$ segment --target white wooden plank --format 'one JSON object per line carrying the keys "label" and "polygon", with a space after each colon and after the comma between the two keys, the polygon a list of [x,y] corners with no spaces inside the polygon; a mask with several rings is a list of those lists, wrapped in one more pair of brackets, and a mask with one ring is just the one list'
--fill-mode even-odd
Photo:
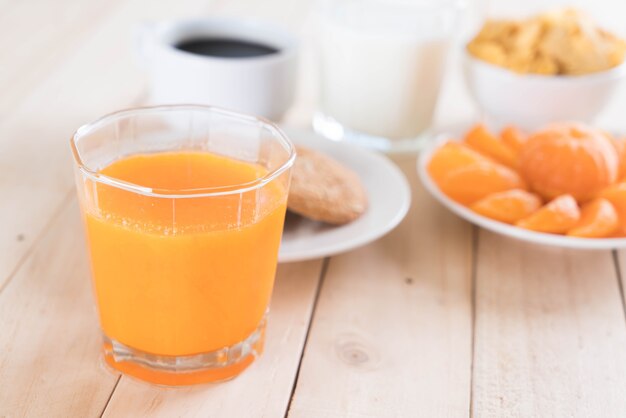
{"label": "white wooden plank", "polygon": [[[206,0],[179,0],[174,12],[170,4],[145,0],[130,0],[101,22],[95,21],[92,32],[83,35],[79,48],[36,85],[23,86],[23,100],[17,101],[11,111],[4,113],[0,119],[0,202],[0,289],[38,237],[73,185],[68,138],[78,126],[111,111],[130,106],[144,88],[143,76],[134,59],[131,40],[133,25],[144,19],[171,17],[196,13],[207,8]],[[42,55],[56,52],[54,48]],[[20,25],[19,19],[12,25]],[[65,35],[71,38],[71,32]],[[10,31],[9,27],[1,29]]]}
{"label": "white wooden plank", "polygon": [[273,294],[265,350],[262,356],[237,378],[228,382],[183,389],[165,389],[148,385],[124,376],[117,387],[105,412],[105,417],[171,417],[175,416],[196,417],[283,417],[286,411],[304,343],[322,267],[322,260],[301,263],[280,265]]}
{"label": "white wooden plank", "polygon": [[0,97],[0,114],[4,115],[12,110],[33,91],[33,87],[45,80],[54,69],[73,56],[76,49],[82,45],[88,35],[122,4],[126,0],[94,0],[87,2],[80,0],[64,0],[62,6],[57,1],[14,1],[7,7],[3,7],[0,16],[0,25],[3,35],[0,39],[0,59],[5,65],[0,66],[0,85],[3,93]]}
{"label": "white wooden plank", "polygon": [[77,206],[74,201],[60,215],[13,280],[0,295],[0,417],[88,417],[100,414],[117,380],[117,376],[104,370],[99,357],[100,337],[95,313],[84,243]]}
{"label": "white wooden plank", "polygon": [[524,417],[535,416],[574,417],[625,417],[626,411],[626,330],[614,264],[610,252],[589,252],[548,248],[521,243],[480,231],[476,281],[476,309],[473,402],[474,417]]}
{"label": "white wooden plank", "polygon": [[428,197],[416,179],[413,157],[400,162],[413,186],[413,205],[407,219],[392,233],[379,241],[353,252],[332,258],[322,287],[289,416],[306,417],[463,416],[469,413],[471,353],[471,231],[469,226],[450,214]]}

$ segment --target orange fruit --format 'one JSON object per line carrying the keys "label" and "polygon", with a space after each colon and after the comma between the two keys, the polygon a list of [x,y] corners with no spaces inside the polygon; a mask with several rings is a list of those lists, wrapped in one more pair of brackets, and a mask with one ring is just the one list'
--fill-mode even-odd
{"label": "orange fruit", "polygon": [[465,205],[469,205],[491,194],[507,190],[516,189],[525,189],[526,185],[520,175],[509,168],[486,159],[485,161],[463,166],[448,172],[438,183],[441,191],[449,197],[458,202]]}
{"label": "orange fruit", "polygon": [[617,180],[618,170],[618,158],[617,153],[611,141],[603,132],[581,124],[571,123],[565,123],[550,126],[530,136],[522,147],[520,158],[520,169],[523,177],[529,182],[530,188],[549,200],[563,194],[569,194],[579,201],[585,201],[594,197],[597,193]]}
{"label": "orange fruit", "polygon": [[622,180],[626,178],[626,139],[611,138],[613,144],[618,156],[618,180]]}
{"label": "orange fruit", "polygon": [[581,216],[579,221],[574,228],[568,231],[567,235],[571,236],[591,238],[599,238],[606,237],[615,232],[618,227],[618,215],[616,210],[612,204],[607,199],[601,198],[597,198],[583,206],[581,210]]}
{"label": "orange fruit", "polygon": [[459,142],[454,141],[450,141],[442,145],[435,151],[428,164],[428,172],[435,182],[441,181],[449,172],[458,168],[476,163],[487,161],[487,158]]}
{"label": "orange fruit", "polygon": [[608,200],[613,206],[616,211],[618,218],[618,223],[619,227],[617,233],[620,235],[626,235],[626,183],[618,183],[602,191],[598,197]]}
{"label": "orange fruit", "polygon": [[517,222],[516,225],[522,228],[540,232],[559,234],[565,233],[576,226],[580,219],[580,210],[574,197],[570,195],[561,195],[554,199],[531,215]]}
{"label": "orange fruit", "polygon": [[521,151],[523,145],[527,139],[520,129],[511,125],[506,127],[502,130],[500,134],[500,138],[503,144],[513,151],[514,155],[517,157]]}
{"label": "orange fruit", "polygon": [[483,124],[477,124],[469,131],[465,135],[464,141],[468,146],[500,163],[512,168],[517,167],[517,159],[512,150],[497,137],[491,134]]}
{"label": "orange fruit", "polygon": [[470,209],[482,215],[495,220],[506,223],[514,223],[529,216],[541,207],[542,203],[541,198],[535,194],[519,189],[515,189],[489,195],[473,204]]}

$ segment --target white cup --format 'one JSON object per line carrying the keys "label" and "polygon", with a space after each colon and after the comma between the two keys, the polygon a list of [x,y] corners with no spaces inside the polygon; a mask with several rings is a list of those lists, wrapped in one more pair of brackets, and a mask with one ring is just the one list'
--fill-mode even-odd
{"label": "white cup", "polygon": [[[138,30],[137,47],[140,59],[150,76],[150,104],[170,104],[181,103],[214,105],[275,120],[279,120],[292,103],[295,93],[297,54],[297,40],[292,34],[271,24],[255,20],[235,18],[212,17],[202,19],[182,20],[142,24]],[[216,38],[253,42],[275,48],[277,52],[265,55],[232,58],[201,55],[177,49],[176,45],[186,40]]]}

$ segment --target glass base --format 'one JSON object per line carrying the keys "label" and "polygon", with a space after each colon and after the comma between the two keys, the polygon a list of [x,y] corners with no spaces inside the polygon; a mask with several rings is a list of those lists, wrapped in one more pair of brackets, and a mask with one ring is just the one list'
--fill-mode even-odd
{"label": "glass base", "polygon": [[154,384],[166,386],[184,386],[230,380],[235,377],[248,367],[256,358],[262,354],[265,336],[266,319],[264,318],[258,328],[242,342],[211,352],[185,356],[171,356],[151,354],[134,349],[104,335],[103,349],[105,362],[114,369],[132,377]]}
{"label": "glass base", "polygon": [[337,141],[344,141],[387,153],[406,153],[419,151],[424,145],[425,141],[430,135],[428,130],[424,131],[413,138],[399,139],[391,139],[379,136],[366,134],[346,127],[332,117],[317,111],[312,120],[313,131],[329,139]]}

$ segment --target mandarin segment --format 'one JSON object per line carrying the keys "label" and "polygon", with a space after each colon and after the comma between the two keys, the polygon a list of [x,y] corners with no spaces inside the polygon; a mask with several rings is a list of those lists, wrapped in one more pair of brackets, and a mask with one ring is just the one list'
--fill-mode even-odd
{"label": "mandarin segment", "polygon": [[523,146],[526,141],[527,137],[520,129],[512,125],[506,127],[501,131],[500,136],[502,143],[512,150],[517,159],[519,155]]}
{"label": "mandarin segment", "polygon": [[498,221],[511,224],[529,216],[541,207],[542,203],[541,198],[537,195],[521,189],[515,189],[489,195],[473,204],[471,209],[479,214]]}
{"label": "mandarin segment", "polygon": [[428,164],[428,172],[435,182],[440,182],[449,172],[457,169],[466,166],[476,163],[487,161],[487,158],[470,148],[458,142],[452,141],[448,141],[437,149],[434,153]]}
{"label": "mandarin segment", "polygon": [[611,141],[603,132],[581,124],[573,123],[565,123],[552,125],[530,136],[523,146],[520,155],[520,167],[522,176],[528,181],[531,188],[548,200],[563,194],[570,194],[577,200],[582,202],[592,199],[604,188],[612,184],[616,181],[618,173],[618,158],[617,153]]}
{"label": "mandarin segment", "polygon": [[617,230],[618,226],[618,214],[611,202],[603,198],[597,198],[583,206],[581,210],[581,217],[577,225],[566,234],[570,236],[589,238],[601,238],[609,236]]}
{"label": "mandarin segment", "polygon": [[554,199],[531,215],[517,222],[516,225],[522,228],[544,233],[562,234],[574,228],[581,218],[580,210],[574,197],[570,195],[561,195]]}
{"label": "mandarin segment", "polygon": [[616,211],[618,216],[618,229],[617,234],[621,236],[626,235],[626,183],[618,183],[602,191],[598,196],[607,200],[612,204]]}
{"label": "mandarin segment", "polygon": [[512,168],[517,168],[517,159],[513,151],[497,137],[491,134],[484,124],[479,124],[470,129],[465,136],[464,141],[468,146],[500,163]]}
{"label": "mandarin segment", "polygon": [[476,163],[461,167],[447,173],[438,183],[441,191],[449,197],[458,202],[465,205],[469,205],[491,194],[512,189],[526,189],[526,184],[518,173],[509,168],[491,161],[487,160],[482,162]]}

